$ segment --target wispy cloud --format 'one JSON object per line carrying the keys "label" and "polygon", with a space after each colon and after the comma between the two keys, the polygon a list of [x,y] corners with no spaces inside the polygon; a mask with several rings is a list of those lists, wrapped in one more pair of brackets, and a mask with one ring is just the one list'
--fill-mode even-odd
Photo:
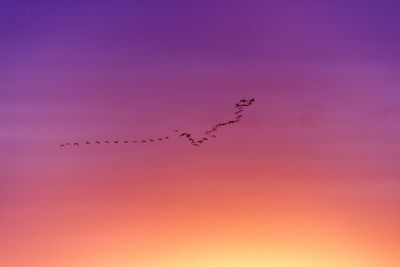
{"label": "wispy cloud", "polygon": [[386,107],[372,112],[367,116],[371,119],[396,119],[400,118],[400,106],[389,106],[391,107]]}
{"label": "wispy cloud", "polygon": [[323,106],[317,105],[309,105],[297,115],[291,118],[290,121],[295,124],[301,127],[318,127],[324,125],[327,121],[326,110]]}

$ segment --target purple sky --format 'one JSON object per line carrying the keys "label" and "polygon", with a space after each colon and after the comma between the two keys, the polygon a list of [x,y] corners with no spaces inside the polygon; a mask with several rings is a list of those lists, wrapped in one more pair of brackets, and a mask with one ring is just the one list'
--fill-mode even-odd
{"label": "purple sky", "polygon": [[[276,223],[278,231],[291,243],[307,241],[309,253],[316,255],[320,246],[333,254],[325,258],[337,260],[336,266],[373,267],[398,266],[399,239],[400,157],[400,1],[187,1],[0,1],[0,236],[6,236],[6,242],[0,245],[0,265],[10,267],[85,266],[117,266],[121,257],[136,266],[146,266],[147,257],[130,258],[126,243],[134,242],[133,236],[141,235],[144,252],[153,253],[160,262],[148,265],[153,267],[168,262],[161,247],[168,247],[166,233],[176,234],[178,239],[169,252],[176,255],[184,248],[203,251],[212,259],[212,245],[218,243],[228,251],[231,232],[254,241],[248,248],[244,243],[239,251],[270,243],[276,255],[294,253],[291,246],[271,241],[263,230],[263,224]],[[198,132],[230,116],[235,102],[244,97],[255,97],[258,101],[249,110],[240,125],[224,130],[214,143],[195,151],[180,139],[158,145],[141,146],[83,147],[78,150],[59,151],[59,144],[74,140],[139,138],[169,134],[176,128]],[[197,216],[205,236],[214,234],[214,240],[199,246],[184,218],[188,214]],[[316,233],[329,233],[329,237],[309,240],[302,235],[290,237],[290,230],[308,231],[303,218],[314,223]],[[219,209],[227,212],[234,222],[226,227],[217,213]],[[66,255],[52,258],[42,254],[49,249],[68,251]],[[260,260],[260,266],[286,266],[282,260]],[[306,267],[326,266],[316,259],[303,261]],[[259,231],[259,240],[253,240],[248,231],[249,224]],[[97,238],[114,243],[116,247],[97,247]],[[348,262],[338,262],[344,252],[352,252]],[[110,237],[109,230],[121,226],[123,230]],[[149,221],[149,225],[136,224],[137,217]],[[343,230],[343,240],[335,240],[338,229]],[[272,216],[258,217],[268,209]],[[134,217],[130,212],[133,205],[138,209]],[[96,258],[96,252],[111,258]],[[131,234],[124,240],[124,229]]]}

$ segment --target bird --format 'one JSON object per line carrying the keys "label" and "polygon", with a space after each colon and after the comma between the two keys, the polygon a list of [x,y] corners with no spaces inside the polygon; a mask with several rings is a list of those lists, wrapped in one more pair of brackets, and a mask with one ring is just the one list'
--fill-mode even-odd
{"label": "bird", "polygon": [[137,141],[135,140],[131,142],[137,143]]}
{"label": "bird", "polygon": [[128,143],[130,141],[124,141],[124,143]]}
{"label": "bird", "polygon": [[150,143],[151,142],[155,141],[153,139],[149,139]]}
{"label": "bird", "polygon": [[118,144],[120,142],[118,141],[114,141],[115,144]]}
{"label": "bird", "polygon": [[90,144],[90,142],[85,142],[86,144]]}
{"label": "bird", "polygon": [[60,147],[65,147],[65,145],[63,144],[61,144]]}
{"label": "bird", "polygon": [[249,102],[250,104],[254,102],[255,102],[255,98],[253,98],[249,100]]}
{"label": "bird", "polygon": [[65,144],[66,146],[71,145],[70,143],[67,143]]}
{"label": "bird", "polygon": [[201,140],[197,141],[198,143],[202,144],[204,141],[205,140]]}
{"label": "bird", "polygon": [[142,140],[141,143],[146,143],[146,140]]}
{"label": "bird", "polygon": [[79,143],[74,143],[74,146],[79,146]]}
{"label": "bird", "polygon": [[109,144],[111,142],[107,141],[104,141],[104,143]]}
{"label": "bird", "polygon": [[209,138],[205,138],[204,136],[203,140],[207,141],[208,139]]}
{"label": "bird", "polygon": [[162,141],[164,139],[162,138],[158,138],[159,141]]}
{"label": "bird", "polygon": [[169,139],[169,136],[168,136],[166,137],[165,138],[165,139]]}
{"label": "bird", "polygon": [[102,143],[99,141],[94,142],[97,144],[98,144]]}

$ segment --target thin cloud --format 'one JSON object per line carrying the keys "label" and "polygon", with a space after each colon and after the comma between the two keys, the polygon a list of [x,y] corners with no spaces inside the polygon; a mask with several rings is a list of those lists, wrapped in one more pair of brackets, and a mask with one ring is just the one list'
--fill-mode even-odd
{"label": "thin cloud", "polygon": [[371,119],[399,119],[400,117],[400,106],[389,106],[391,107],[386,107],[372,112],[367,116]]}

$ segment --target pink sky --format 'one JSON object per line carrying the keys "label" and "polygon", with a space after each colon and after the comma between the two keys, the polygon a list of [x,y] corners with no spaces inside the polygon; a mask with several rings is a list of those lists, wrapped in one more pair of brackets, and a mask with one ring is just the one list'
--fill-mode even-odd
{"label": "pink sky", "polygon": [[[34,1],[5,1],[0,12],[0,22],[5,27],[0,38],[0,132],[0,265],[10,267],[89,267],[167,266],[182,267],[259,267],[263,266],[282,267],[391,267],[399,265],[400,213],[398,206],[400,196],[399,139],[400,125],[399,32],[398,3],[394,1],[327,1],[323,3],[304,1],[236,1],[229,1],[88,1],[70,2]],[[197,134],[217,123],[230,118],[238,99],[252,97],[258,100],[247,111],[239,124],[219,130],[217,139],[200,147],[193,147],[180,138],[149,144],[93,145],[61,150],[59,144],[73,141],[151,138],[173,134],[174,129],[187,130]]]}

